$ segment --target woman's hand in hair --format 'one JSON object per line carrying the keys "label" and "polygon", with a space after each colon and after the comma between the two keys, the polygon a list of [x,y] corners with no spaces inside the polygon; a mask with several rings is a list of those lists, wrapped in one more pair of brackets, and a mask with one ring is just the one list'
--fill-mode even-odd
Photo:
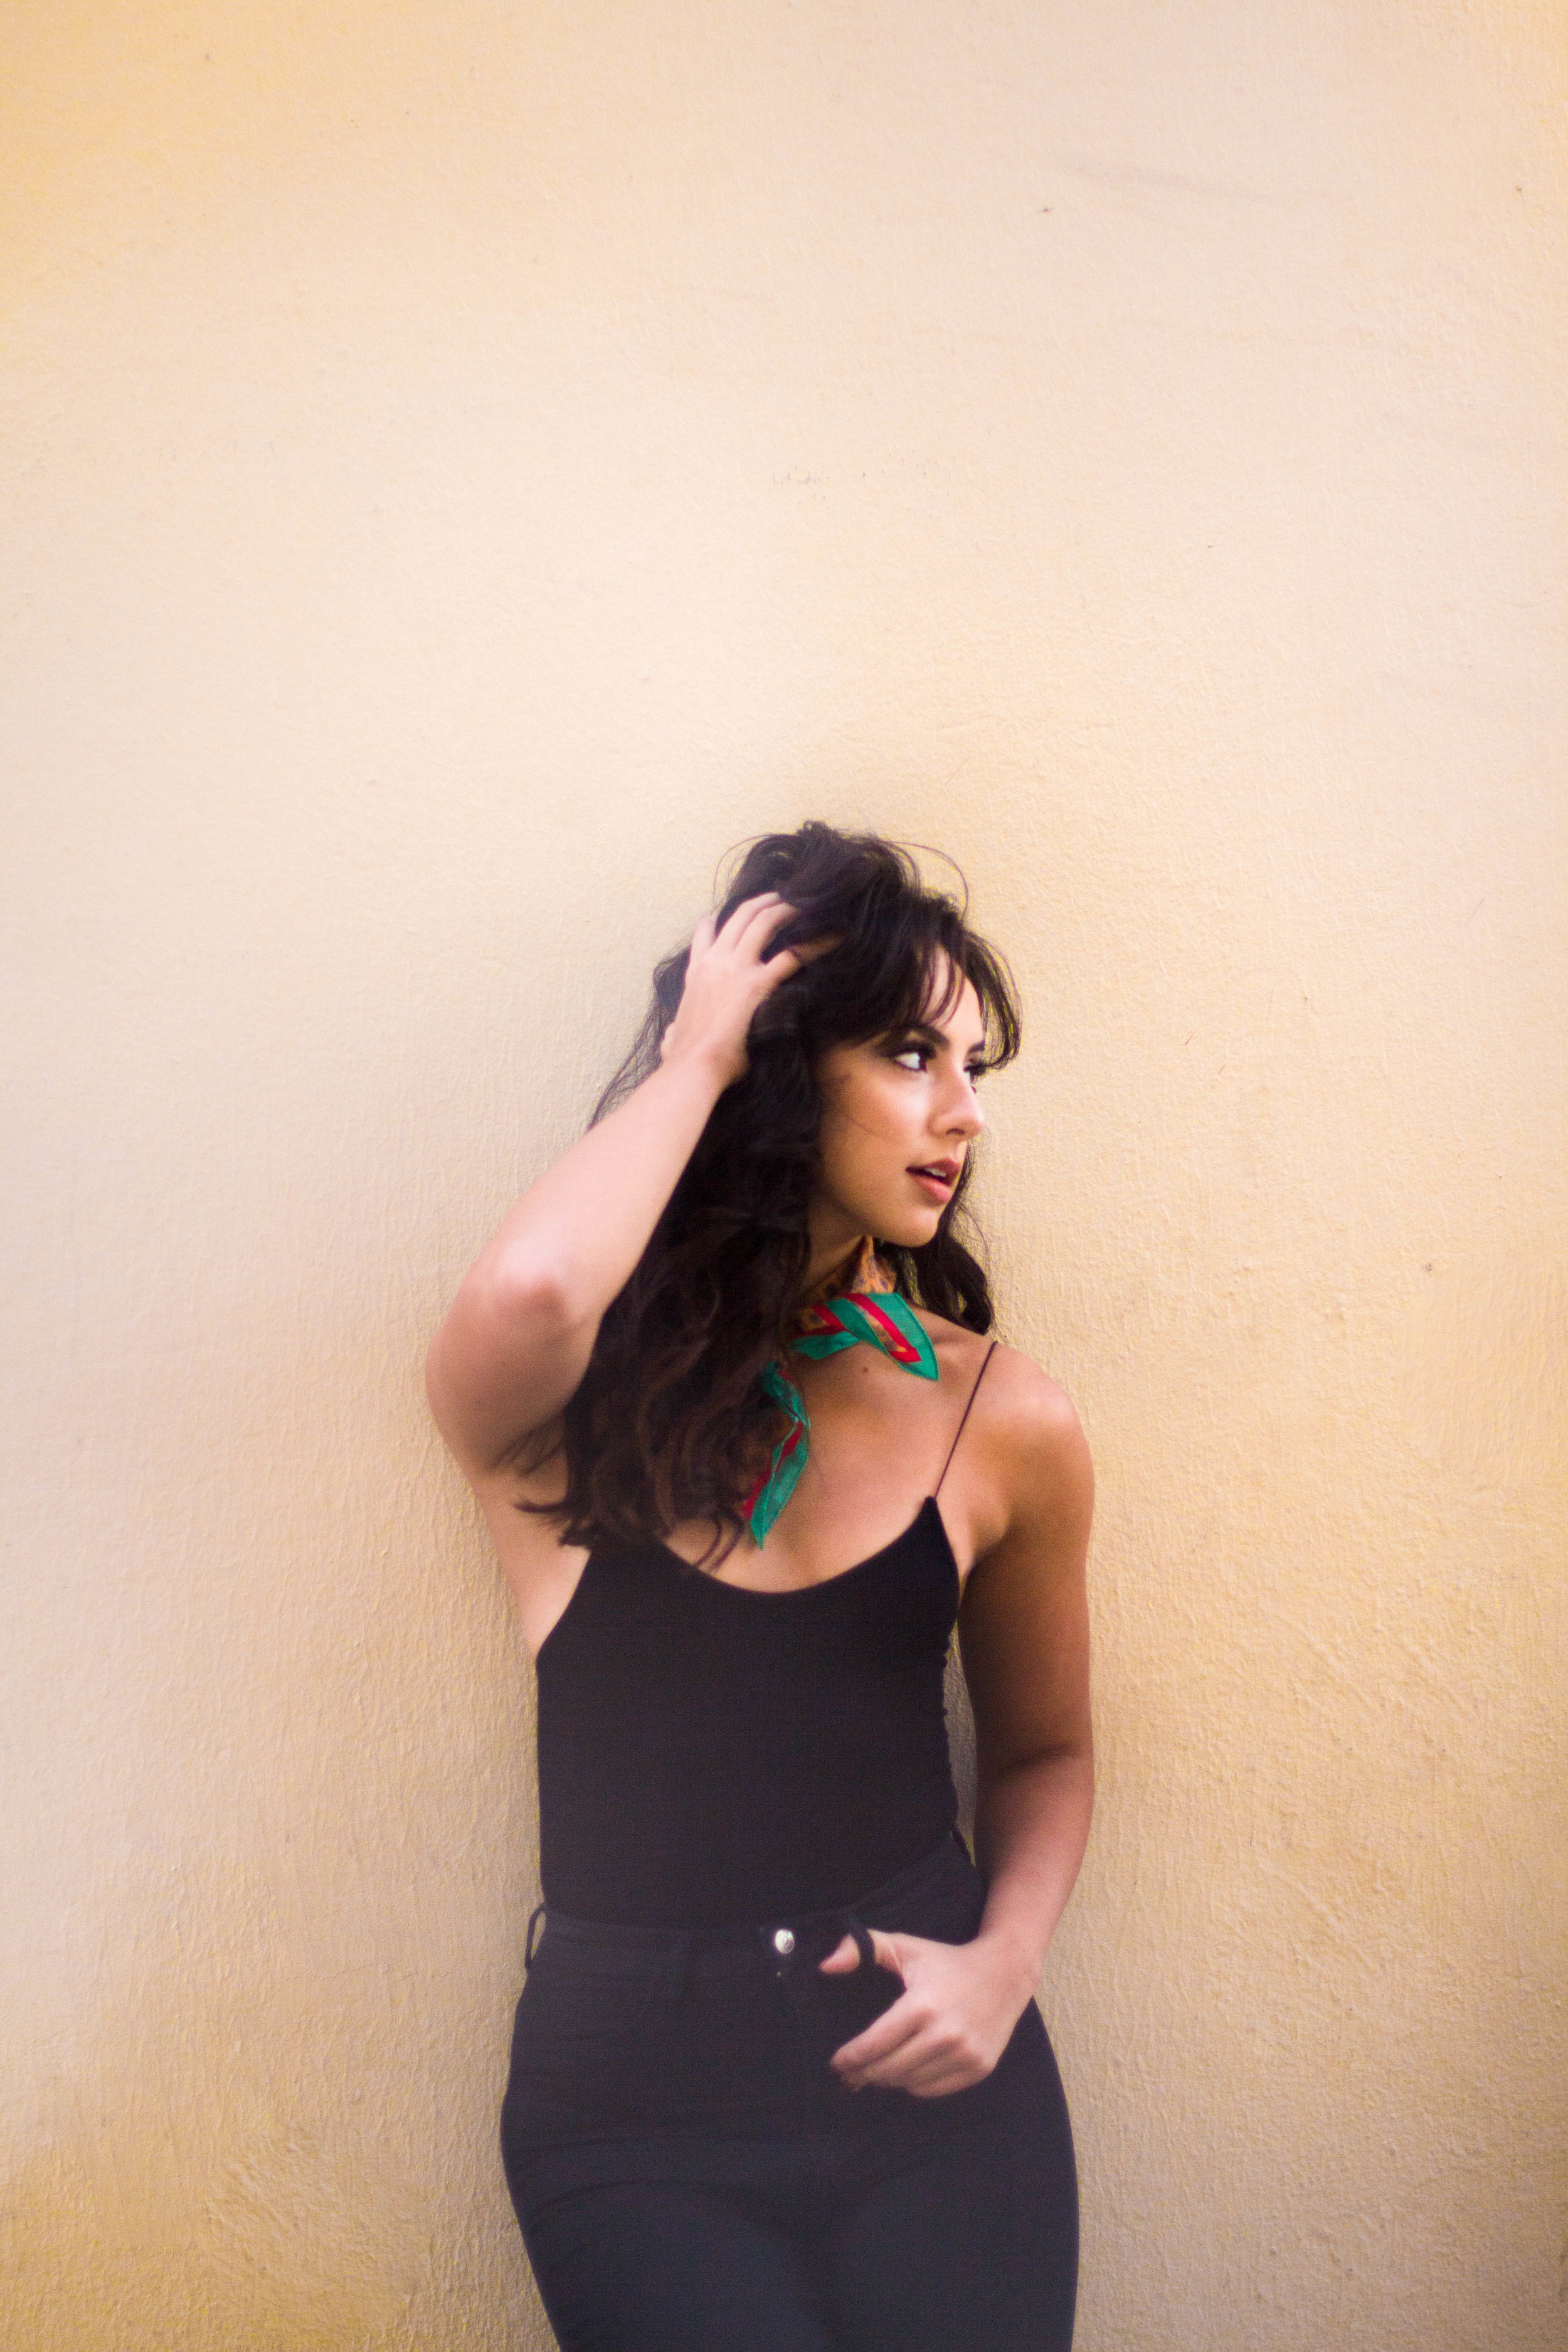
{"label": "woman's hand in hair", "polygon": [[713,912],[704,916],[695,929],[679,1005],[659,1045],[665,1065],[693,1058],[710,1064],[724,1088],[742,1076],[749,1066],[746,1038],[758,1006],[784,981],[835,942],[816,940],[799,950],[783,949],[764,961],[766,947],[797,909],[775,891],[742,901],[721,929]]}

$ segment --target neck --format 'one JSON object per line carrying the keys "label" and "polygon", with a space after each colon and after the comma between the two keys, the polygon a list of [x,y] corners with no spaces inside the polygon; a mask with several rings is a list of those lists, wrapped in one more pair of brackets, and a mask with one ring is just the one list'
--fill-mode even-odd
{"label": "neck", "polygon": [[864,1227],[852,1223],[839,1207],[818,1197],[813,1199],[808,1211],[808,1229],[811,1249],[801,1296],[805,1299],[817,1294],[834,1277],[852,1272],[866,1235]]}
{"label": "neck", "polygon": [[847,1247],[841,1246],[833,1253],[815,1253],[801,1296],[801,1304],[857,1288],[879,1288],[879,1283],[867,1279],[870,1255],[876,1247],[870,1236],[861,1234]]}

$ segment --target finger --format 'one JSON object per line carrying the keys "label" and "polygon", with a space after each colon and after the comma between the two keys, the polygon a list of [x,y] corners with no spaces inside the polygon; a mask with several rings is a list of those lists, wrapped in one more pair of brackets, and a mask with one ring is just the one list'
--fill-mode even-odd
{"label": "finger", "polygon": [[696,925],[686,954],[686,978],[689,976],[712,948],[716,928],[715,918],[710,914],[705,914]]}
{"label": "finger", "polygon": [[736,944],[761,959],[773,937],[790,920],[797,917],[800,911],[786,900],[760,909]]}
{"label": "finger", "polygon": [[752,924],[770,912],[787,904],[779,892],[767,892],[742,901],[731,912],[721,927],[720,934],[731,944],[737,943]]}
{"label": "finger", "polygon": [[[875,1964],[902,1979],[903,1958],[896,1939],[882,1931],[869,1928],[867,1932],[870,1941]],[[858,1947],[853,1936],[847,1933],[841,1942],[819,1966],[835,1973],[845,1972],[859,1964]]]}
{"label": "finger", "polygon": [[852,2091],[886,2082],[896,2084],[902,2069],[910,2064],[918,2055],[906,2049],[906,2042],[912,2043],[921,2029],[912,2025],[904,2042],[874,2061],[853,2067],[841,2063],[842,2053],[836,2053],[832,2062],[833,2071],[843,2086]]}
{"label": "finger", "polygon": [[786,978],[842,942],[838,935],[825,940],[816,940],[775,950],[760,968],[771,986]]}
{"label": "finger", "polygon": [[906,1995],[895,2001],[874,2023],[833,2053],[831,2063],[835,2070],[847,2078],[864,2074],[867,2070],[882,2063],[914,2037],[927,2029],[927,2020],[917,2012],[916,2004]]}
{"label": "finger", "polygon": [[765,997],[784,980],[792,976],[799,968],[799,958],[793,950],[781,950],[757,965],[762,982],[762,996]]}
{"label": "finger", "polygon": [[948,2073],[936,2079],[922,2078],[919,2084],[909,2085],[910,2095],[924,2098],[938,2098],[950,2096],[959,2091],[969,2088],[984,2077],[969,2071],[961,2074]]}
{"label": "finger", "polygon": [[925,2097],[946,2096],[985,2078],[993,2070],[993,2064],[978,2060],[973,2052],[961,2055],[950,2050],[937,2052],[929,2061],[915,2059],[909,2062],[904,2086],[914,2095]]}
{"label": "finger", "polygon": [[890,2067],[886,2080],[877,2077],[872,2086],[902,2089],[910,2096],[927,2099],[948,2097],[984,2078],[972,2069],[959,2070],[948,2064],[913,2070],[908,2078],[896,2075],[896,2070]]}
{"label": "finger", "polygon": [[919,2082],[910,2078],[913,2071],[902,2054],[850,2080],[846,2086],[852,2091],[877,2090],[903,2092],[910,2095],[924,2095]]}
{"label": "finger", "polygon": [[943,2095],[980,2077],[973,2052],[956,2050],[950,2041],[929,2025],[920,2028],[889,2055],[860,2069],[846,2079],[852,2089],[871,2086],[903,2089],[918,2095]]}

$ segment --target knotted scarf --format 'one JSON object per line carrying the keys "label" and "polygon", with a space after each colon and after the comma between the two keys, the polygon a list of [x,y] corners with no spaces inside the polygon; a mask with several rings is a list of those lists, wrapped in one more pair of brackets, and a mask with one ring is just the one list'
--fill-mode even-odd
{"label": "knotted scarf", "polygon": [[[897,1291],[891,1275],[877,1256],[873,1238],[865,1238],[847,1286],[809,1301],[797,1312],[789,1350],[814,1359],[826,1358],[863,1341],[878,1348],[903,1369],[928,1381],[940,1378],[932,1344],[911,1307]],[[742,1505],[742,1515],[759,1549],[795,1488],[808,1455],[810,1424],[800,1392],[777,1360],[766,1365],[761,1379],[764,1390],[785,1414],[790,1424],[773,1451],[770,1468],[761,1475]]]}

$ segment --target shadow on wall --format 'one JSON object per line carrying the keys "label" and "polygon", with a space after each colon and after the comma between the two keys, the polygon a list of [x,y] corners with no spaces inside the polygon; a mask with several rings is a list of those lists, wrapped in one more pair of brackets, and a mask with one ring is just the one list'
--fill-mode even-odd
{"label": "shadow on wall", "polygon": [[[326,1981],[309,1969],[260,1969],[230,1951],[212,1967],[184,1967],[177,1952],[142,1996],[100,2017],[99,2042],[58,2080],[41,2148],[8,2179],[0,2237],[7,2314],[0,2342],[24,2352],[164,2352],[173,2342],[260,2352],[403,2352],[424,2340],[420,2310],[473,2313],[472,2346],[550,2343],[523,2259],[486,2123],[456,2098],[437,2116],[419,2108],[433,2040],[453,2032],[452,1984],[391,1972],[373,1988],[352,1968]],[[954,1646],[947,1675],[947,1704],[963,1827],[973,1833],[973,1725]],[[510,2017],[476,2010],[465,2023],[468,2049],[493,2048],[498,2102]]]}
{"label": "shadow on wall", "polygon": [[[453,2030],[453,1986],[389,1974],[378,1988],[225,1966],[220,1979],[170,1971],[138,2001],[101,2019],[101,2038],[57,2088],[57,2111],[39,2132],[47,2144],[7,2180],[0,2238],[6,2305],[0,2342],[18,2352],[165,2352],[172,2344],[204,2344],[230,2352],[449,2351],[438,2315],[471,2312],[470,2348],[550,2343],[507,2201],[489,2122],[458,2097],[431,2113],[429,2048]],[[468,2018],[469,2051],[490,2049],[498,2107],[510,2014]]]}

